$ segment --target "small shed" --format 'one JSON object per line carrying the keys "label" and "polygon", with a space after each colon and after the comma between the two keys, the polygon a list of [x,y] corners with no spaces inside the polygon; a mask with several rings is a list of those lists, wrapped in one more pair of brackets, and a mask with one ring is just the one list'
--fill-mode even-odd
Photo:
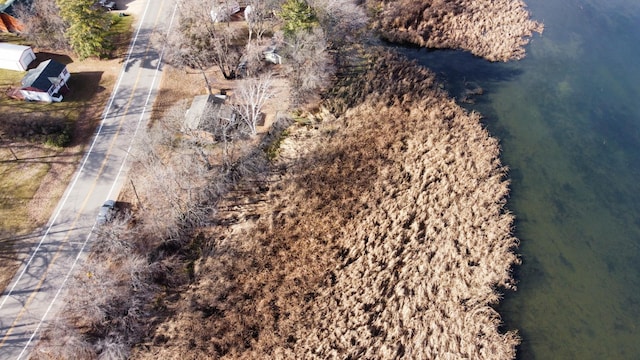
{"label": "small shed", "polygon": [[234,108],[225,104],[226,95],[201,95],[194,98],[191,106],[187,111],[182,129],[184,131],[204,131],[213,133],[217,124],[222,121],[232,122],[235,116]]}
{"label": "small shed", "polygon": [[263,55],[266,61],[271,63],[274,64],[282,64],[282,58],[277,52],[277,50],[275,46],[271,46],[266,49],[263,53]]}
{"label": "small shed", "polygon": [[26,71],[29,65],[36,57],[31,47],[7,43],[0,43],[0,68],[5,69],[19,71]]}
{"label": "small shed", "polygon": [[22,80],[22,85],[20,92],[25,100],[49,102],[53,101],[58,102],[62,100],[62,96],[60,92],[63,88],[67,88],[66,84],[70,76],[65,65],[50,59],[39,64],[37,68],[28,71]]}

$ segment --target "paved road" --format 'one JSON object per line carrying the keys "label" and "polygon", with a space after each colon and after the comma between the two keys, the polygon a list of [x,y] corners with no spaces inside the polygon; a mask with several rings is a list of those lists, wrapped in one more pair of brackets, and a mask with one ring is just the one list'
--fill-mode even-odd
{"label": "paved road", "polygon": [[111,98],[103,114],[103,120],[88,151],[56,209],[47,229],[37,241],[36,246],[0,299],[0,359],[26,359],[42,331],[63,305],[64,287],[71,273],[85,257],[84,255],[90,246],[97,213],[104,200],[117,198],[127,170],[127,154],[137,131],[146,125],[160,79],[161,54],[150,46],[149,37],[153,30],[166,31],[171,28],[175,12],[175,0],[138,0],[144,2],[134,39]]}

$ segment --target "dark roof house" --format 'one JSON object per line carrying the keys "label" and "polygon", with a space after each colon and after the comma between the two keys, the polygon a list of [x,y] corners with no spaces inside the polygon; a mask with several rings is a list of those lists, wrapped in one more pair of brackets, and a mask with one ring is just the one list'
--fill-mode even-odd
{"label": "dark roof house", "polygon": [[28,71],[22,80],[22,87],[20,91],[26,100],[51,102],[54,101],[58,102],[62,100],[62,96],[59,92],[69,79],[70,75],[65,65],[50,59],[39,64],[37,68]]}

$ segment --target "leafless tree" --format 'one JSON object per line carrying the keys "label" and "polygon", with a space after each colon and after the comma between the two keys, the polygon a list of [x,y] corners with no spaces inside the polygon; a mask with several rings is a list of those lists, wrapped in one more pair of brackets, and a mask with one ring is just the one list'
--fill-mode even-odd
{"label": "leafless tree", "polygon": [[60,15],[60,10],[55,0],[35,0],[32,2],[23,2],[14,4],[14,11],[17,17],[24,25],[23,35],[40,47],[56,49],[70,49],[70,45],[64,35],[67,28],[67,25]]}
{"label": "leafless tree", "polygon": [[368,20],[366,15],[362,7],[357,5],[354,0],[309,0],[310,5],[314,8],[316,14],[327,39],[331,44],[331,48],[338,48],[346,43],[352,42],[358,39],[359,36],[365,33]]}
{"label": "leafless tree", "polygon": [[201,10],[211,8],[209,0],[184,0],[179,7],[179,23],[178,30],[166,35],[156,35],[156,44],[168,44],[165,57],[167,62],[179,68],[190,68],[200,71],[203,76],[207,89],[211,94],[211,85],[205,71],[212,66],[217,66],[227,80],[235,78],[240,56],[241,45],[238,38],[238,30],[230,27],[215,24],[207,11]]}
{"label": "leafless tree", "polygon": [[[229,159],[231,147],[240,136],[239,127],[239,120],[234,108],[230,105],[218,103],[210,103],[203,112],[201,119],[202,128],[213,135],[215,142],[222,144],[222,161],[225,165]],[[208,168],[213,168],[213,164],[210,162],[209,157],[202,147],[196,145],[192,148],[199,154],[201,159],[206,163]]]}
{"label": "leafless tree", "polygon": [[241,54],[240,33],[238,29],[231,27],[220,27],[217,32],[217,36],[212,41],[212,58],[213,62],[221,71],[225,79],[234,79],[236,76],[236,70],[240,62]]}
{"label": "leafless tree", "polygon": [[234,93],[233,102],[241,122],[246,127],[247,131],[250,135],[255,135],[257,123],[262,113],[262,109],[266,102],[274,95],[272,87],[272,76],[269,74],[265,74],[260,77],[245,79],[238,85]]}
{"label": "leafless tree", "polygon": [[186,104],[182,104],[174,109],[168,110],[164,117],[156,122],[153,127],[139,136],[134,155],[137,171],[133,172],[132,177],[143,206],[138,215],[144,232],[162,241],[180,241],[186,232],[205,223],[211,211],[209,182],[215,173],[206,155],[201,153],[198,142],[193,140],[188,136],[180,136],[179,130],[184,119]]}
{"label": "leafless tree", "polygon": [[287,43],[286,49],[286,58],[287,72],[291,86],[291,96],[292,104],[297,105],[301,104],[306,96],[328,85],[335,72],[335,67],[332,57],[328,51],[328,46],[324,32],[321,28],[317,27],[310,32],[300,32],[296,34],[292,42]]}
{"label": "leafless tree", "polygon": [[248,26],[249,34],[249,42],[251,42],[253,33],[258,41],[261,41],[264,33],[274,28],[275,20],[274,11],[278,9],[281,1],[275,0],[248,0],[244,15]]}
{"label": "leafless tree", "polygon": [[254,42],[250,42],[246,45],[243,56],[244,69],[243,70],[242,77],[254,77],[263,72],[267,66],[265,59],[264,53],[265,47],[256,41]]}
{"label": "leafless tree", "polygon": [[134,239],[138,235],[138,231],[130,226],[132,219],[132,215],[130,211],[121,211],[116,214],[114,218],[96,229],[96,240],[92,250],[99,254],[105,253],[108,254],[113,254],[118,257],[130,252],[134,243]]}
{"label": "leafless tree", "polygon": [[158,46],[162,44],[166,44],[164,59],[166,62],[179,69],[193,69],[198,71],[202,76],[207,90],[210,94],[212,91],[211,82],[207,75],[206,70],[212,65],[210,54],[204,51],[199,51],[190,41],[186,34],[180,31],[175,31],[164,35],[155,35],[153,42]]}

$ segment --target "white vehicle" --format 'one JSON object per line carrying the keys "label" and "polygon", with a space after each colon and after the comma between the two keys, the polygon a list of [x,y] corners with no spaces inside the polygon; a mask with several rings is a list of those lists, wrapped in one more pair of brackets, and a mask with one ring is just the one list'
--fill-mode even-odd
{"label": "white vehicle", "polygon": [[116,10],[116,3],[113,1],[106,2],[108,1],[106,0],[99,0],[99,5],[110,11],[112,10]]}

